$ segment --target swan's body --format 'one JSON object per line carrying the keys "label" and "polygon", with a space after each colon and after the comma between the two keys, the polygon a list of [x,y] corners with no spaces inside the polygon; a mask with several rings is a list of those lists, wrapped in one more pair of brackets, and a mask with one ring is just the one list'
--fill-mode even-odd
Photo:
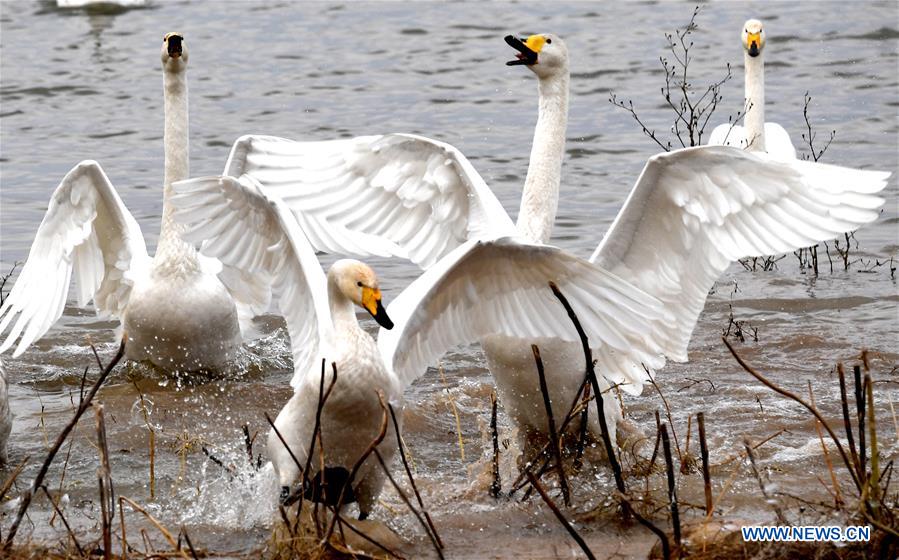
{"label": "swan's body", "polygon": [[796,160],[796,151],[785,129],[777,123],[765,122],[765,101],[764,52],[766,41],[765,32],[760,21],[751,19],[744,24],[742,35],[744,55],[745,104],[746,108],[744,125],[721,124],[715,128],[709,138],[708,145],[727,145],[749,150],[764,151],[781,160]]}
{"label": "swan's body", "polygon": [[[567,93],[546,84],[568,85],[553,75],[568,74],[564,45],[553,35],[529,37],[520,57],[540,78],[540,112],[519,221],[515,227],[471,164],[453,147],[425,138],[397,134],[323,142],[298,142],[256,135],[237,140],[225,171],[247,183],[261,182],[266,192],[284,199],[315,249],[339,254],[403,256],[427,269],[389,308],[399,327],[379,335],[379,344],[412,337],[403,353],[385,354],[388,364],[401,374],[419,375],[453,345],[480,340],[505,409],[518,424],[532,431],[546,431],[546,418],[530,344],[540,346],[556,419],[565,416],[583,379],[586,363],[569,321],[544,285],[547,279],[555,280],[567,297],[583,300],[575,308],[588,333],[603,387],[616,382],[627,393],[639,394],[646,378],[643,367],[660,368],[667,359],[686,361],[689,340],[710,288],[731,262],[740,258],[783,252],[812,244],[876,219],[888,173],[862,171],[798,161],[783,162],[768,154],[720,146],[684,149],[651,157],[621,211],[590,260],[599,266],[569,282],[577,259],[562,253],[541,269],[535,263],[551,248],[542,244],[548,239],[557,204]],[[444,308],[452,321],[434,326],[421,318]],[[621,411],[606,398],[606,418],[613,429]],[[591,292],[605,295],[601,302],[585,304]],[[406,322],[394,308],[411,314]],[[432,300],[416,294],[430,289]],[[591,416],[591,429],[598,429],[597,417]],[[452,271],[465,264],[466,275]]]}
{"label": "swan's body", "polygon": [[166,370],[218,369],[231,358],[241,340],[234,300],[216,274],[222,270],[220,263],[201,256],[193,246],[181,239],[182,227],[172,220],[171,183],[189,176],[188,145],[187,51],[179,34],[166,34],[162,55],[165,108],[165,168],[162,223],[156,254],[152,259],[148,256],[142,233],[98,163],[83,160],[68,173],[54,192],[47,212],[39,228],[25,267],[0,311],[0,333],[11,327],[0,351],[6,350],[21,336],[14,354],[18,356],[34,341],[43,336],[62,314],[71,276],[74,270],[81,307],[93,300],[99,314],[115,316],[123,323],[127,359],[146,360]]}
{"label": "swan's body", "polygon": [[12,415],[9,406],[8,381],[8,377],[1,360],[0,363],[0,467],[8,463],[8,443],[9,437],[12,427]]}

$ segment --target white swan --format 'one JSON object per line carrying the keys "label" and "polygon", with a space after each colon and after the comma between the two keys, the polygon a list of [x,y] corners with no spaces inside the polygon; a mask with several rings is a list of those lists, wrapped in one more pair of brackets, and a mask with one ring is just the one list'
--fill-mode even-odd
{"label": "white swan", "polygon": [[[297,459],[305,466],[318,402],[322,361],[336,362],[337,382],[323,410],[322,421],[326,468],[349,471],[376,435],[382,414],[377,397],[378,390],[395,403],[401,403],[403,389],[450,347],[477,340],[489,332],[521,337],[546,337],[562,331],[572,341],[577,336],[545,283],[554,279],[566,291],[597,346],[624,349],[635,343],[662,311],[657,301],[610,274],[556,248],[501,235],[514,231],[507,217],[494,225],[496,237],[471,240],[460,245],[415,280],[384,312],[377,280],[369,268],[357,261],[341,260],[333,265],[326,280],[310,244],[285,203],[264,191],[253,177],[224,177],[194,179],[175,183],[177,218],[188,226],[187,238],[205,242],[204,251],[243,271],[272,278],[273,293],[288,326],[294,358],[294,394],[274,423]],[[354,492],[363,514],[367,514],[384,480],[373,459],[363,464]],[[299,475],[299,468],[275,433],[269,436],[269,453],[285,494]],[[357,325],[353,304],[362,306],[382,325],[377,344]],[[397,444],[389,431],[381,452],[391,456]],[[393,336],[387,316],[394,318],[401,335]],[[324,382],[327,388],[331,373],[327,369]],[[484,205],[492,195],[485,189]],[[319,470],[317,457],[311,463]]]}
{"label": "white swan", "polygon": [[0,467],[8,463],[8,443],[9,437],[12,427],[12,416],[9,405],[8,382],[8,376],[3,366],[2,360],[0,363]]}
{"label": "white swan", "polygon": [[[229,360],[241,341],[235,302],[216,274],[232,279],[219,263],[201,256],[193,246],[181,239],[182,226],[173,221],[170,202],[171,182],[188,177],[188,97],[186,74],[188,52],[182,34],[170,33],[164,37],[161,58],[164,80],[165,128],[165,168],[162,223],[155,256],[149,258],[140,228],[125,206],[100,166],[95,161],[82,161],[69,172],[55,190],[22,272],[0,310],[0,335],[10,328],[0,348],[0,353],[11,347],[21,335],[14,356],[20,355],[32,342],[40,338],[61,317],[73,271],[78,285],[78,302],[84,307],[92,298],[98,313],[119,318],[127,336],[126,357],[136,360],[147,360],[166,370],[217,369]],[[249,302],[252,285],[233,282],[232,294]]]}
{"label": "white swan", "polygon": [[796,159],[796,151],[785,129],[777,123],[765,122],[764,50],[766,45],[766,35],[761,22],[755,19],[745,21],[742,33],[742,42],[744,53],[745,95],[745,126],[726,124],[718,125],[709,137],[708,145],[726,145],[758,151],[765,151],[778,159],[789,160]]}
{"label": "white swan", "polygon": [[[519,219],[515,226],[466,158],[451,146],[424,138],[397,134],[324,142],[299,142],[264,136],[243,137],[234,145],[225,173],[259,181],[269,193],[283,198],[316,249],[343,254],[403,255],[429,270],[391,305],[410,308],[403,302],[432,277],[451,267],[457,255],[493,235],[520,236],[492,245],[490,256],[470,269],[472,277],[493,275],[503,258],[504,282],[475,284],[457,277],[452,291],[439,301],[458,317],[475,322],[477,330],[454,325],[431,329],[415,315],[378,339],[414,338],[413,351],[391,354],[388,363],[397,371],[417,376],[454,344],[481,341],[505,409],[518,424],[531,431],[546,431],[546,419],[530,345],[540,346],[555,416],[563,417],[580,386],[585,368],[583,354],[560,307],[551,301],[543,311],[534,311],[532,301],[546,296],[545,283],[534,282],[526,296],[508,303],[501,299],[512,282],[535,273],[530,258],[549,237],[557,204],[568,95],[567,49],[557,35],[533,35],[523,42],[506,39],[522,53],[514,64],[526,64],[538,77],[540,97],[538,120]],[[643,367],[660,368],[667,358],[685,362],[688,341],[713,281],[737,258],[788,251],[874,220],[883,199],[873,195],[884,187],[888,173],[861,171],[800,161],[780,162],[766,153],[716,146],[686,149],[655,156],[649,160],[616,220],[590,260],[664,302],[665,314],[639,317],[621,307],[593,306],[588,311],[599,316],[587,327],[602,383],[622,383],[622,390],[638,395],[646,378]],[[621,412],[606,398],[606,417],[612,429]],[[571,298],[590,288],[579,285],[561,289]],[[546,278],[567,274],[562,268],[539,271]],[[652,322],[648,329],[633,323],[634,318]],[[591,429],[598,429],[597,419],[591,416]]]}

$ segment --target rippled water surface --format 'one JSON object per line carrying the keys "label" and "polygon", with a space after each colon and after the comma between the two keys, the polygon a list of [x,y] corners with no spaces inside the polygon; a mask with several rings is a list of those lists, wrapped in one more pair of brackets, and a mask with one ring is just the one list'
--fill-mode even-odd
{"label": "rippled water surface", "polygon": [[[626,113],[608,104],[609,92],[633,101],[646,125],[664,133],[673,121],[659,94],[664,34],[689,21],[692,3],[454,4],[416,3],[158,2],[150,8],[110,14],[58,10],[52,3],[0,2],[0,262],[3,272],[25,257],[54,187],[72,165],[86,158],[99,160],[153,247],[161,214],[162,148],[161,37],[170,30],[183,31],[190,48],[191,166],[193,176],[220,173],[231,142],[243,133],[265,133],[300,139],[325,139],[391,131],[415,132],[453,143],[468,156],[514,218],[526,169],[536,111],[536,80],[527,70],[503,65],[512,56],[501,38],[508,33],[553,31],[566,38],[572,58],[572,88],[561,198],[553,242],[587,257],[615,216],[646,158],[658,151]],[[820,406],[835,420],[839,412],[833,364],[868,348],[872,353],[886,456],[895,458],[899,445],[890,414],[899,399],[899,295],[888,263],[897,253],[897,181],[892,177],[882,218],[859,232],[852,270],[824,264],[821,276],[800,273],[795,256],[789,254],[770,272],[748,272],[735,264],[715,287],[693,336],[688,364],[672,364],[657,374],[683,439],[689,414],[705,411],[714,462],[737,452],[745,435],[756,439],[788,429],[758,451],[773,480],[797,494],[828,499],[816,476],[825,474],[814,427],[805,413],[760,386],[738,367],[719,339],[731,313],[758,329],[758,340],[736,344],[745,357],[783,385],[806,395],[811,380]],[[289,395],[290,351],[280,320],[268,316],[259,323],[264,336],[248,346],[234,375],[222,381],[181,384],[133,365],[117,370],[98,397],[105,404],[116,491],[143,503],[166,524],[187,527],[195,543],[221,550],[254,551],[268,539],[273,518],[274,491],[262,475],[248,476],[241,425],[265,435],[264,411],[274,415]],[[809,117],[821,140],[837,130],[823,161],[866,169],[899,171],[897,8],[896,3],[710,3],[700,15],[691,66],[696,86],[721,78],[729,61],[736,76],[725,84],[719,122],[742,107],[742,57],[738,31],[747,17],[761,18],[767,26],[767,115],[802,145],[804,92],[812,94]],[[481,447],[489,417],[491,379],[475,346],[445,355],[445,381],[433,370],[407,391],[406,434],[423,492],[452,557],[570,557],[573,544],[538,502],[493,501],[482,481]],[[83,369],[94,361],[86,340],[94,340],[104,360],[113,353],[115,325],[71,304],[56,327],[19,359],[3,358],[11,379],[11,405],[16,417],[10,447],[13,464],[31,456],[18,488],[35,475],[38,459],[71,415]],[[642,529],[620,525],[613,514],[582,514],[605,501],[614,486],[604,467],[577,480],[579,525],[600,555],[643,555],[653,542]],[[65,455],[69,455],[64,487],[70,498],[67,515],[89,533],[98,519],[93,422],[85,420],[52,468],[47,486],[58,489]],[[428,544],[396,495],[388,492],[374,515],[399,533],[411,558],[431,554]],[[741,472],[720,506],[731,516],[766,520],[770,514],[747,472]],[[417,270],[401,263],[374,260],[388,301],[414,278]],[[65,537],[58,521],[49,526],[49,503],[40,499],[23,531],[45,542]],[[634,421],[652,433],[659,397],[651,390],[624,403]],[[145,397],[156,434],[154,499],[149,498],[148,435],[138,391]],[[204,446],[246,475],[232,480],[200,450]],[[466,459],[460,457],[450,397],[459,411]],[[686,500],[701,503],[697,474],[686,480]],[[714,471],[716,493],[731,474],[731,466]],[[501,436],[510,437],[510,425],[500,410]]]}

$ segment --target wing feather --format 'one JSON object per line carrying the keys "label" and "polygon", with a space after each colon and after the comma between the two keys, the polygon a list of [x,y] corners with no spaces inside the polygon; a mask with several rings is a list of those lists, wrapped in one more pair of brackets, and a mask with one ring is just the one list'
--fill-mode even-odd
{"label": "wing feather", "polygon": [[244,136],[237,140],[226,165],[225,175],[238,177],[244,174],[254,178],[272,195],[281,198],[300,220],[302,228],[315,249],[327,252],[360,256],[397,256],[410,259],[425,269],[470,238],[514,235],[514,226],[502,206],[465,157],[451,145],[419,136],[404,134],[389,134],[319,142],[298,142],[270,136]]}
{"label": "wing feather", "polygon": [[43,336],[62,314],[73,271],[76,280],[79,305],[86,305],[92,299],[99,314],[118,316],[124,311],[134,280],[149,263],[143,236],[137,223],[128,211],[100,166],[94,161],[84,160],[69,171],[53,193],[46,213],[39,227],[26,262],[15,285],[0,310],[0,335],[10,328],[0,348],[0,353],[18,342],[13,356],[18,356],[33,342]]}
{"label": "wing feather", "polygon": [[207,256],[220,259],[231,280],[224,283],[231,291],[239,278],[252,278],[255,283],[243,290],[254,290],[256,294],[239,291],[237,299],[252,302],[266,301],[268,288],[276,300],[281,314],[285,317],[290,336],[295,372],[291,385],[296,387],[302,376],[314,370],[332,330],[325,276],[313,250],[290,211],[280,199],[264,194],[258,182],[246,175],[238,179],[224,176],[199,178],[173,183],[176,195],[171,198],[176,207],[175,218],[188,227],[185,239],[203,243],[203,251]]}
{"label": "wing feather", "polygon": [[889,173],[856,170],[799,160],[784,161],[764,153],[750,152],[722,146],[709,146],[675,151],[650,158],[612,227],[591,257],[591,261],[619,276],[632,279],[637,287],[661,300],[672,315],[654,325],[650,333],[671,360],[686,361],[687,344],[708,293],[717,278],[736,259],[786,252],[827,240],[875,219],[884,200],[874,194],[884,189]]}
{"label": "wing feather", "polygon": [[546,284],[553,280],[569,300],[591,338],[591,345],[615,350],[627,358],[638,359],[629,349],[643,340],[644,334],[664,314],[660,302],[606,271],[554,247],[531,243],[518,238],[500,237],[492,240],[471,240],[458,247],[421,275],[388,306],[388,312],[397,325],[392,331],[380,330],[378,343],[386,362],[404,383],[411,383],[451,347],[475,342],[488,335],[499,334],[521,338],[556,337],[577,342],[577,335],[560,304]]}

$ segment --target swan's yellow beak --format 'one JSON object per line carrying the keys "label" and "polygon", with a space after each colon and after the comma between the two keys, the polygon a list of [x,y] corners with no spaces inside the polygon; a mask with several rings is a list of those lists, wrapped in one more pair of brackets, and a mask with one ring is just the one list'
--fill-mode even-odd
{"label": "swan's yellow beak", "polygon": [[761,49],[761,33],[759,32],[757,33],[748,33],[746,41],[746,48],[750,55],[754,57],[758,55]]}
{"label": "swan's yellow beak", "polygon": [[519,39],[511,35],[504,37],[507,44],[520,52],[516,55],[517,60],[507,62],[506,65],[533,65],[537,63],[539,53],[546,41],[545,37],[541,35],[532,35],[524,39]]}
{"label": "swan's yellow beak", "polygon": [[387,314],[385,309],[382,304],[381,297],[381,293],[379,289],[366,287],[362,287],[362,306],[371,314],[378,324],[386,329],[390,330],[394,325],[392,321]]}

